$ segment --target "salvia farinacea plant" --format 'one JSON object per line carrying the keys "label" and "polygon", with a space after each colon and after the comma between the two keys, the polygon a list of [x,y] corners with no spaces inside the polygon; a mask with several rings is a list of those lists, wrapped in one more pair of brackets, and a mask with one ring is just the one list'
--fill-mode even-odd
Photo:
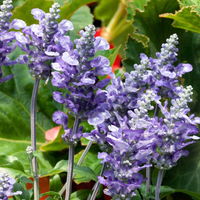
{"label": "salvia farinacea plant", "polygon": [[[98,143],[101,150],[97,156],[103,164],[102,171],[92,193],[88,198],[92,200],[96,198],[99,184],[105,185],[104,193],[116,200],[124,199],[125,200],[133,199],[146,181],[146,196],[150,191],[150,173],[152,167],[158,168],[157,182],[155,186],[155,199],[159,200],[161,186],[165,171],[175,166],[180,158],[189,154],[185,147],[199,140],[197,126],[200,122],[199,118],[190,113],[189,104],[192,100],[192,86],[184,86],[179,82],[184,74],[192,71],[192,66],[187,63],[177,63],[178,49],[178,36],[174,34],[170,36],[162,46],[160,52],[156,52],[155,59],[144,54],[140,54],[140,63],[134,65],[130,73],[125,73],[123,78],[115,76],[112,72],[109,59],[101,53],[109,49],[109,45],[106,40],[100,37],[95,37],[95,25],[89,25],[80,31],[78,39],[73,40],[68,33],[73,30],[73,24],[67,20],[59,21],[60,7],[58,3],[53,4],[48,13],[36,7],[30,12],[39,23],[27,26],[25,22],[19,19],[11,20],[12,0],[5,0],[0,8],[0,54],[1,58],[0,71],[0,83],[12,79],[12,75],[3,77],[1,66],[6,65],[12,65],[18,63],[27,65],[35,81],[31,101],[31,147],[28,147],[28,153],[31,159],[32,170],[34,182],[34,200],[39,200],[39,184],[38,163],[35,155],[36,147],[36,108],[40,79],[51,80],[54,90],[52,97],[57,103],[63,105],[64,110],[59,110],[54,113],[52,118],[55,123],[62,126],[64,131],[62,138],[69,146],[68,156],[67,177],[66,183],[60,192],[61,196],[66,189],[65,200],[69,200],[71,195],[74,163],[74,150],[80,139],[84,137],[90,140],[78,163],[81,164],[93,142]],[[7,200],[10,195],[21,195],[19,191],[13,193],[13,185],[16,181],[7,174],[0,174],[0,199]],[[14,51],[17,46],[23,53],[14,61],[9,59],[9,54]],[[86,133],[80,123],[86,121],[93,126],[93,130]],[[69,116],[74,119],[73,128],[69,126]],[[146,169],[146,176],[143,174]]]}

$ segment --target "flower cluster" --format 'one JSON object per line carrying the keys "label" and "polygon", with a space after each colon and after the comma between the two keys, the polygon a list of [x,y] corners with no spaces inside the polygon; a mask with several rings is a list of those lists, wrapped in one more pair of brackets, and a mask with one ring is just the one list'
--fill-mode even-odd
{"label": "flower cluster", "polygon": [[141,63],[134,65],[134,70],[125,74],[125,80],[123,81],[119,78],[113,78],[111,83],[106,89],[106,101],[109,114],[109,118],[105,119],[103,123],[97,125],[96,129],[89,134],[89,138],[96,141],[101,144],[104,152],[99,154],[99,157],[106,166],[106,169],[102,177],[99,177],[99,181],[103,184],[107,186],[106,193],[110,195],[115,199],[129,199],[135,194],[135,190],[140,187],[141,183],[145,180],[139,171],[144,168],[153,165],[160,169],[168,169],[174,166],[181,157],[189,153],[183,148],[199,139],[196,135],[199,132],[196,126],[200,120],[193,115],[189,115],[189,110],[188,103],[191,102],[192,88],[191,86],[184,87],[179,85],[179,79],[183,74],[192,70],[191,64],[180,64],[176,65],[178,49],[177,50],[178,38],[175,33],[163,44],[160,52],[156,54],[156,58],[148,58],[145,54],[141,54]]}
{"label": "flower cluster", "polygon": [[12,75],[10,75],[3,77],[2,69],[2,66],[8,66],[16,63],[8,58],[8,55],[14,50],[16,46],[13,42],[15,38],[15,32],[10,30],[13,29],[19,29],[22,27],[17,24],[22,21],[18,19],[14,19],[12,22],[10,19],[12,15],[11,11],[13,7],[12,4],[12,0],[4,0],[2,5],[0,7],[0,83],[8,80],[12,78]]}
{"label": "flower cluster", "polygon": [[73,29],[73,26],[71,22],[67,20],[63,20],[58,24],[59,12],[60,12],[59,7],[60,7],[58,3],[54,3],[50,9],[49,8],[49,13],[45,13],[43,10],[36,8],[31,11],[34,18],[39,21],[39,24],[33,24],[29,26],[25,26],[21,32],[17,32],[15,33],[17,44],[22,50],[26,52],[26,54],[21,56],[18,60],[21,63],[27,63],[33,76],[41,78],[49,78],[51,71],[51,63],[54,62],[56,56],[58,56],[60,51],[59,45],[57,44],[60,40],[68,31]]}
{"label": "flower cluster", "polygon": [[[63,41],[66,43],[60,43],[63,49],[63,53],[56,58],[56,62],[52,63],[52,67],[55,71],[52,74],[52,84],[58,88],[65,89],[64,92],[57,91],[53,93],[53,99],[59,103],[64,104],[71,114],[76,117],[76,116],[82,120],[89,119],[90,124],[96,125],[97,123],[101,123],[110,116],[107,115],[105,102],[106,98],[106,93],[102,89],[109,83],[109,79],[100,80],[99,77],[110,74],[111,73],[111,69],[109,60],[105,57],[100,55],[95,57],[96,52],[100,50],[107,50],[109,47],[108,43],[102,38],[98,37],[94,37],[95,32],[95,28],[92,24],[85,27],[85,30],[80,31],[81,37],[72,42],[68,36],[65,36],[61,42]],[[54,115],[54,121],[63,117],[60,116],[66,116],[60,112],[56,112]],[[65,129],[66,126],[66,122],[62,121],[62,124]],[[68,131],[69,134],[72,131]]]}
{"label": "flower cluster", "polygon": [[8,197],[10,196],[19,195],[23,193],[21,191],[13,192],[13,186],[16,181],[7,174],[5,173],[0,173],[0,199],[3,200],[8,200]]}
{"label": "flower cluster", "polygon": [[200,123],[200,119],[198,117],[194,117],[194,115],[187,115],[190,110],[187,104],[192,101],[191,97],[192,93],[192,86],[187,86],[186,88],[180,87],[179,89],[178,98],[172,99],[170,103],[166,101],[164,107],[161,102],[157,102],[160,109],[160,113],[164,116],[155,118],[153,125],[150,131],[157,137],[157,144],[153,159],[153,161],[158,169],[169,169],[174,166],[181,157],[188,155],[188,151],[183,149],[185,147],[193,143],[200,138],[196,135],[198,132],[196,125]]}

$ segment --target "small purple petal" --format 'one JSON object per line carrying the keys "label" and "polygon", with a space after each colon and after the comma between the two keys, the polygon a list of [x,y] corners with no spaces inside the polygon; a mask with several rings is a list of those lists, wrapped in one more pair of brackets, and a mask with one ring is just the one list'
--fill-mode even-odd
{"label": "small purple petal", "polygon": [[73,30],[74,28],[72,22],[67,20],[62,20],[58,25],[58,29],[61,33],[65,33],[70,30]]}
{"label": "small purple petal", "polygon": [[45,12],[42,10],[38,8],[35,8],[31,10],[31,13],[35,19],[40,21],[41,20],[45,18]]}
{"label": "small purple petal", "polygon": [[101,37],[96,37],[95,40],[94,44],[95,48],[95,51],[104,50],[108,50],[110,47],[109,43],[103,38]]}
{"label": "small purple petal", "polygon": [[68,122],[68,116],[64,113],[61,111],[58,111],[54,112],[52,117],[54,122],[59,125],[61,125],[66,126],[66,125]]}
{"label": "small purple petal", "polygon": [[70,56],[68,52],[64,52],[62,56],[63,62],[64,60],[67,64],[72,65],[78,65],[79,64],[78,60],[73,57],[75,56]]}
{"label": "small purple petal", "polygon": [[18,19],[14,19],[11,23],[10,25],[10,29],[14,29],[18,30],[26,27],[26,23],[22,20]]}

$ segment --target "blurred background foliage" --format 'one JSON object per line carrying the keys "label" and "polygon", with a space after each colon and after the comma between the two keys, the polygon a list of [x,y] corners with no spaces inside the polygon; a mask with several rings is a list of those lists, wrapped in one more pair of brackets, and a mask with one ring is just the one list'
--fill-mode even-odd
{"label": "blurred background foliage", "polygon": [[[193,71],[185,76],[181,80],[184,85],[192,84],[194,91],[194,100],[191,106],[193,112],[200,116],[200,33],[200,0],[56,0],[14,0],[13,18],[23,19],[28,24],[37,23],[31,15],[31,8],[39,8],[47,11],[55,1],[60,3],[61,7],[60,20],[65,19],[70,19],[76,28],[69,34],[76,39],[79,30],[92,23],[97,27],[97,34],[107,39],[113,49],[106,52],[105,55],[110,59],[113,69],[117,75],[122,75],[126,71],[131,71],[134,64],[139,62],[139,55],[143,52],[149,56],[154,57],[156,52],[160,49],[162,43],[173,33],[177,33],[179,37],[179,61],[193,64]],[[17,65],[10,67],[4,67],[4,74],[14,73],[14,79],[0,85],[0,170],[8,171],[14,176],[19,176],[30,177],[29,161],[26,155],[25,150],[30,143],[30,128],[29,121],[30,113],[29,109],[30,105],[31,92],[33,87],[33,79],[30,75],[26,65]],[[51,117],[53,112],[58,109],[64,109],[52,100],[52,93],[54,90],[50,82],[44,82],[40,85],[37,112],[38,110],[37,125],[38,151],[37,156],[39,161],[40,173],[41,177],[50,177],[50,187],[51,191],[58,191],[63,183],[67,167],[66,154],[67,156],[67,146],[60,137],[63,131],[61,128],[53,129],[56,125],[52,121]],[[199,142],[189,148],[190,154],[187,158],[181,159],[176,167],[165,174],[164,185],[161,190],[162,198],[168,200],[181,200],[200,199],[200,145]],[[97,158],[98,146],[94,144],[82,166],[75,166],[75,188],[78,184],[85,183],[86,187],[72,194],[72,199],[83,200],[87,198],[88,181],[89,183],[96,181],[101,168],[101,164]],[[77,145],[75,161],[79,158],[85,145],[87,144],[87,140],[83,140]],[[93,128],[84,121],[83,125],[86,131],[90,131]],[[14,59],[21,53],[19,49],[15,49],[17,50],[10,56]],[[154,168],[152,176],[152,181],[157,173]],[[104,199],[101,191],[99,195],[100,199]],[[72,116],[69,125],[73,122]],[[25,196],[26,200],[31,197]],[[27,195],[25,191],[23,194]]]}

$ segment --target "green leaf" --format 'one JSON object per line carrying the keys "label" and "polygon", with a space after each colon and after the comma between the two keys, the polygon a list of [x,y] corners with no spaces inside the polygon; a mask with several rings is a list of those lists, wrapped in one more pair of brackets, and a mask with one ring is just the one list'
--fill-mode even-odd
{"label": "green leaf", "polygon": [[84,28],[86,26],[90,24],[93,24],[93,15],[92,15],[88,6],[83,6],[80,8],[72,15],[70,19],[74,26],[74,30],[76,33],[80,30]]}
{"label": "green leaf", "polygon": [[[25,65],[17,65],[10,67],[4,67],[3,71],[7,74],[13,73],[14,78],[6,82],[1,84],[0,91],[0,119],[1,123],[0,130],[0,149],[2,149],[0,154],[5,153],[10,153],[25,150],[28,145],[30,145],[30,102],[33,85],[34,80],[30,75],[28,67]],[[54,126],[51,117],[52,113],[56,110],[56,106],[57,104],[52,101],[52,87],[50,84],[44,85],[43,80],[40,85],[38,97],[37,116],[36,126],[37,134],[37,142],[44,142],[44,132]],[[22,51],[17,50],[10,56],[14,60]]]}
{"label": "green leaf", "polygon": [[[81,165],[81,166],[85,166],[88,167],[94,171],[96,175],[99,175],[100,171],[101,171],[102,165],[101,166],[100,161],[97,157],[97,153],[95,152],[89,151],[86,156],[82,164]],[[80,151],[77,155],[76,153],[74,160],[76,164],[77,163],[81,156],[84,150]]]}
{"label": "green leaf", "polygon": [[164,183],[165,184],[169,185],[169,186],[174,188],[179,191],[179,190],[183,190],[192,192],[196,193],[200,193],[199,183],[200,179],[200,159],[199,154],[200,148],[200,144],[199,142],[195,144],[190,146],[189,151],[190,149],[190,153],[188,157],[187,158],[183,158],[178,162],[177,166],[167,172],[165,176]]}
{"label": "green leaf", "polygon": [[133,70],[133,66],[135,63],[139,63],[140,61],[140,53],[144,53],[148,50],[147,49],[146,50],[141,42],[137,42],[135,39],[130,36],[129,37],[126,45],[125,52],[124,51],[125,58],[123,60],[123,66],[125,67],[126,71],[130,72],[131,71]]}
{"label": "green leaf", "polygon": [[[103,26],[107,26],[109,22],[115,13],[118,7],[120,0],[114,0],[116,1],[110,0],[100,0],[94,11],[95,18],[102,21],[103,25]],[[110,9],[111,8],[113,9]]]}
{"label": "green leaf", "polygon": [[183,29],[188,30],[194,32],[200,33],[200,25],[199,23],[200,19],[200,15],[195,11],[193,7],[183,7],[182,9],[176,12],[174,13],[176,14],[168,13],[160,15],[160,17],[172,19],[174,20],[172,24],[174,27]]}
{"label": "green leaf", "polygon": [[[136,33],[142,34],[149,38],[150,55],[154,55],[157,50],[160,49],[161,44],[165,41],[167,37],[175,32],[175,29],[171,26],[169,21],[162,19],[164,18],[159,18],[159,15],[166,12],[173,12],[178,9],[179,6],[176,0],[172,1],[166,0],[149,0],[147,4],[144,8],[144,10],[137,10],[135,15],[133,24],[136,29],[137,29]],[[138,35],[132,36],[132,38],[137,40]]]}
{"label": "green leaf", "polygon": [[88,190],[79,190],[77,191],[72,193],[70,199],[71,200],[86,200],[90,191]]}
{"label": "green leaf", "polygon": [[200,1],[198,0],[178,0],[179,4],[181,8],[187,6],[193,6],[195,10],[199,13],[200,13]]}
{"label": "green leaf", "polygon": [[[74,181],[78,184],[84,182],[88,182],[92,180],[97,181],[97,179],[96,175],[93,170],[88,167],[83,166],[79,166],[75,165],[74,168]],[[58,174],[63,172],[67,172],[67,169],[68,161],[64,160],[59,161],[51,171],[50,169],[48,175],[51,176],[55,174]]]}
{"label": "green leaf", "polygon": [[[27,177],[31,177],[32,175],[31,169],[30,166],[30,161],[26,152],[24,151],[22,152],[17,152],[14,154],[10,156],[4,155],[0,156],[0,168],[10,172],[16,176],[21,175],[21,174]],[[53,167],[52,166],[47,158],[46,158],[44,153],[39,152],[35,152],[34,155],[37,157],[39,173],[39,176],[43,177],[45,176],[49,176],[49,171],[51,171]],[[57,173],[52,174],[53,175]]]}
{"label": "green leaf", "polygon": [[25,172],[24,169],[23,165],[21,163],[18,159],[17,157],[13,156],[4,156],[6,155],[2,156],[4,155],[0,156],[0,166],[1,168],[5,168],[17,170],[22,172],[23,173]]}
{"label": "green leaf", "polygon": [[58,134],[56,138],[53,140],[45,143],[40,146],[40,150],[45,152],[52,151],[58,151],[68,148],[68,146],[61,137],[62,136],[64,132],[63,129],[61,129]]}
{"label": "green leaf", "polygon": [[60,15],[61,17],[61,19],[70,19],[70,18],[76,10],[80,8],[82,6],[93,2],[97,2],[100,0],[74,0],[76,1],[72,0],[67,0],[69,1],[65,2],[61,9]]}
{"label": "green leaf", "polygon": [[22,193],[19,197],[21,197],[18,199],[22,199],[23,200],[23,199],[28,200],[32,199],[30,198],[30,194],[28,190],[27,192],[27,189],[24,187],[26,186],[19,183],[15,183],[14,186],[13,190],[14,192],[19,191],[23,192]]}
{"label": "green leaf", "polygon": [[47,192],[40,194],[40,198],[41,197],[48,195],[54,197],[53,199],[60,200],[62,200],[62,198],[58,192],[50,191],[48,192]]}
{"label": "green leaf", "polygon": [[58,174],[54,175],[50,180],[50,190],[53,191],[59,192],[63,185],[60,177]]}
{"label": "green leaf", "polygon": [[127,0],[127,9],[126,7],[127,11],[127,20],[134,20],[134,17],[136,10],[144,11],[144,8],[147,3],[149,0],[137,0],[131,1]]}
{"label": "green leaf", "polygon": [[14,9],[12,18],[14,19],[16,18],[24,20],[28,25],[30,25],[34,23],[38,23],[38,21],[34,19],[32,15],[31,14],[31,10],[34,8],[39,8],[47,12],[49,11],[49,9],[54,2],[53,0],[33,0],[35,1],[30,0],[26,0],[21,6],[17,7]]}

